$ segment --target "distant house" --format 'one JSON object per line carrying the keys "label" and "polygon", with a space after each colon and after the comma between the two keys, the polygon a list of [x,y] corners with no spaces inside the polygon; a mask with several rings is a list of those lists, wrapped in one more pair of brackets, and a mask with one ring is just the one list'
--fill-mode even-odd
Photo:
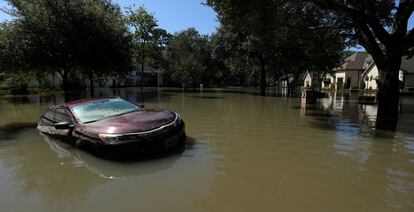
{"label": "distant house", "polygon": [[336,68],[333,69],[333,76],[329,75],[325,76],[324,80],[322,82],[322,87],[328,87],[331,82],[335,83],[335,89],[353,89],[358,88],[358,83],[361,79],[361,75],[372,62],[372,57],[368,53],[364,52],[356,52],[351,55],[347,57],[343,60],[342,64]]}
{"label": "distant house", "polygon": [[321,86],[321,79],[323,79],[323,76],[318,76],[318,73],[315,72],[311,72],[307,71],[304,76],[304,88],[320,88]]}
{"label": "distant house", "polygon": [[28,87],[31,88],[47,87],[52,88],[60,88],[62,84],[62,80],[63,82],[61,75],[54,72],[51,73],[41,77],[40,79],[34,79],[29,82]]}
{"label": "distant house", "polygon": [[[401,67],[399,73],[399,80],[403,83],[405,88],[414,88],[414,58],[403,58],[401,65]],[[363,80],[364,78],[365,85],[365,89],[371,89],[376,90],[377,88],[377,81],[379,78],[378,69],[375,63],[371,63],[363,73],[362,76]]]}
{"label": "distant house", "polygon": [[291,74],[289,74],[285,76],[279,78],[279,86],[282,87],[288,87],[288,82],[291,83],[294,81],[294,76]]}
{"label": "distant house", "polygon": [[[103,87],[108,87],[131,86],[141,86],[142,82],[142,70],[141,66],[136,66],[135,68],[123,77],[111,77],[107,79],[103,85]],[[163,76],[164,70],[162,69],[156,68],[149,66],[144,66],[144,86],[148,86],[155,87],[163,86]]]}
{"label": "distant house", "polygon": [[[95,80],[93,84],[97,87],[126,87],[141,86],[142,81],[142,77],[141,66],[133,68],[133,70],[122,76],[116,76],[108,77],[105,79]],[[155,87],[163,86],[163,76],[164,70],[156,68],[149,66],[144,66],[144,86],[148,86]],[[40,79],[34,79],[28,84],[29,88],[47,87],[58,88],[62,87],[62,77],[56,73],[52,73],[45,76]],[[77,83],[88,83],[89,81],[88,79],[81,76],[79,76],[81,82]]]}

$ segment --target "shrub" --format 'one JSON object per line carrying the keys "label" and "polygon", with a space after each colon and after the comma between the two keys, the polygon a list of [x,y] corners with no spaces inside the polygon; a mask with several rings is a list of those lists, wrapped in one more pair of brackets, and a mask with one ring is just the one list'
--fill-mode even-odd
{"label": "shrub", "polygon": [[27,93],[28,86],[31,80],[32,80],[32,76],[30,74],[24,73],[12,73],[5,75],[4,83],[4,88],[11,94],[27,94],[28,92]]}
{"label": "shrub", "polygon": [[365,81],[361,79],[360,79],[358,83],[358,88],[361,89],[365,89],[366,85]]}

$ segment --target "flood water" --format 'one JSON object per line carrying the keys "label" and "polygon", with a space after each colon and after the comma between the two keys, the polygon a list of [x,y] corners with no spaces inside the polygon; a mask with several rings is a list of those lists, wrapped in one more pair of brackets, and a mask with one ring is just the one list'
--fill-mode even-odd
{"label": "flood water", "polygon": [[[184,92],[165,89],[147,93],[144,98],[146,107],[166,108],[179,112],[186,123],[186,130],[189,137],[184,150],[160,157],[138,161],[120,162],[101,159],[61,142],[41,135],[35,129],[35,121],[48,106],[64,102],[61,95],[44,97],[34,96],[0,99],[0,211],[247,211],[414,211],[414,97],[402,98],[401,115],[397,134],[377,133],[373,130],[376,106],[358,105],[354,96],[333,95],[320,101],[316,106],[302,107],[301,98],[263,97],[247,92],[215,91],[195,92]],[[141,104],[141,98],[135,89],[101,90],[100,95],[118,95]]]}

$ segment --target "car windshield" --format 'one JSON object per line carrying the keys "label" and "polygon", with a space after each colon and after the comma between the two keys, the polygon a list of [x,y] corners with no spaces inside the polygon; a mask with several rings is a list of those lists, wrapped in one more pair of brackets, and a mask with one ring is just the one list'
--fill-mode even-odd
{"label": "car windshield", "polygon": [[138,106],[122,99],[103,99],[101,100],[95,100],[78,105],[72,107],[75,114],[81,122],[86,123],[92,122],[128,113],[140,110],[141,108]]}

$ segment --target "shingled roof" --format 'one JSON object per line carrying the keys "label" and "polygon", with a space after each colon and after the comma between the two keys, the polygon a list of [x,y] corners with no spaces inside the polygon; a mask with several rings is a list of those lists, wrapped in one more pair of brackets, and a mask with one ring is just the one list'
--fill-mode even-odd
{"label": "shingled roof", "polygon": [[367,68],[370,63],[372,63],[372,59],[370,55],[366,52],[356,52],[351,55],[345,58],[340,66],[334,69],[334,71],[349,70],[363,70]]}
{"label": "shingled roof", "polygon": [[409,58],[405,57],[402,60],[401,64],[401,68],[400,69],[409,73],[414,73],[414,57]]}

